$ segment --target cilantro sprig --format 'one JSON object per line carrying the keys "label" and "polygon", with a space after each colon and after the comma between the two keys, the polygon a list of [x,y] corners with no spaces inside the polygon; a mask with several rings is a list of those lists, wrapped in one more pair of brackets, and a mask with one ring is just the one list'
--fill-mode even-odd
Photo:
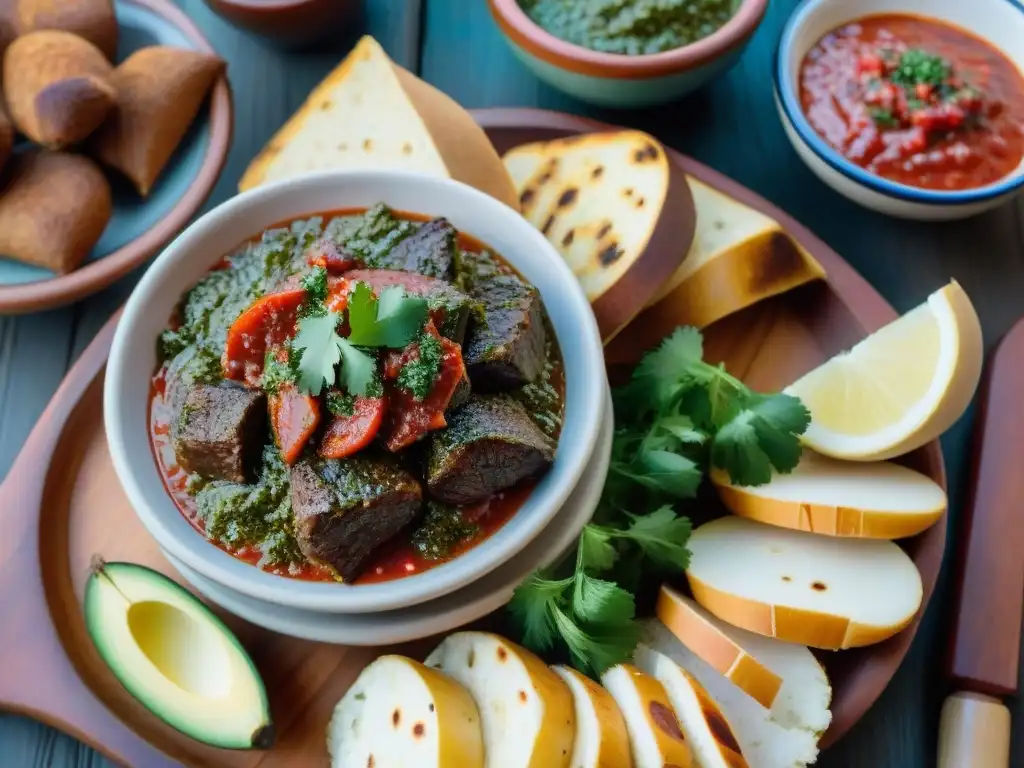
{"label": "cilantro sprig", "polygon": [[[300,391],[316,396],[337,382],[347,392],[354,395],[375,397],[382,393],[375,348],[402,348],[415,339],[426,322],[428,310],[426,299],[407,295],[402,287],[394,286],[385,287],[377,297],[368,285],[357,281],[350,294],[345,312],[334,311],[310,312],[299,319],[297,333],[291,344],[293,366]],[[307,292],[312,299],[322,298],[317,278],[310,278]],[[347,315],[349,335],[344,337],[338,331]]]}
{"label": "cilantro sprig", "polygon": [[810,423],[810,414],[798,399],[785,394],[757,394],[719,365],[704,362],[702,336],[695,328],[680,327],[643,358],[629,383],[614,390],[615,428],[609,472],[594,520],[582,530],[573,560],[531,575],[516,591],[508,609],[521,630],[523,643],[538,652],[561,651],[580,670],[593,676],[630,657],[638,639],[634,590],[643,570],[667,575],[684,571],[689,561],[690,520],[675,509],[680,502],[694,497],[709,466],[725,470],[734,484],[759,485],[770,481],[773,472],[792,472],[801,456],[799,437]]}

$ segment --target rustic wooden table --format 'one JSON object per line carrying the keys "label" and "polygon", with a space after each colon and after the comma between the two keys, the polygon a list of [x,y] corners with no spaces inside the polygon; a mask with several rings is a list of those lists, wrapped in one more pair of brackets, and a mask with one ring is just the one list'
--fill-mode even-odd
{"label": "rustic wooden table", "polygon": [[[367,0],[366,16],[358,26],[338,30],[336,45],[316,52],[289,55],[235,29],[211,13],[201,0],[178,0],[227,60],[235,97],[235,139],[228,162],[208,205],[230,198],[247,162],[363,31],[376,36],[394,59],[468,106],[534,106],[586,114],[611,122],[639,127],[747,185],[800,219],[844,256],[901,312],[911,308],[952,276],[959,280],[977,304],[989,348],[1024,311],[1024,199],[972,220],[953,224],[918,224],[894,221],[858,208],[817,181],[798,160],[784,136],[773,105],[769,72],[772,52],[782,26],[798,0],[774,0],[759,31],[738,66],[707,89],[673,106],[642,112],[595,111],[542,85],[511,57],[482,0]],[[96,296],[70,307],[22,317],[0,317],[0,477],[5,474],[31,428],[71,363],[130,291],[134,276]],[[910,654],[880,701],[844,740],[820,759],[823,766],[918,768],[934,764],[935,734],[942,694],[940,670],[950,594],[948,573],[943,578]],[[111,763],[74,740],[27,718],[0,714],[0,766],[105,766]],[[956,510],[964,491],[969,415],[943,440],[953,503],[952,539],[956,536]],[[1017,737],[1013,765],[1024,765],[1024,743]]]}

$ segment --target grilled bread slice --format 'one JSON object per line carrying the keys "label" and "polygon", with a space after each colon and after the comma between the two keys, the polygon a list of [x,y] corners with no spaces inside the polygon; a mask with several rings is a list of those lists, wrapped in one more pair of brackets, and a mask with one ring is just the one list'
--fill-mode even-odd
{"label": "grilled bread slice", "polygon": [[688,673],[666,655],[641,644],[636,649],[634,659],[636,666],[662,683],[698,765],[702,768],[749,768],[731,725],[718,706],[701,685]]}
{"label": "grilled bread slice", "polygon": [[[683,643],[658,620],[647,620],[643,626],[643,645],[669,658],[693,677],[713,700],[731,727],[731,731],[747,763],[755,768],[798,768],[817,761],[818,742],[831,721],[831,689],[824,671],[812,658],[784,651],[782,641],[771,641],[778,649],[774,655],[764,657],[784,681],[771,709],[764,707],[727,679]],[[809,657],[807,649],[803,647],[802,652]]]}
{"label": "grilled bread slice", "polygon": [[385,654],[365,668],[336,707],[328,729],[328,748],[332,768],[365,768],[370,765],[398,768],[446,768],[453,765],[462,768],[484,768],[484,750],[478,710],[470,694],[461,686],[443,674],[405,657]]}
{"label": "grilled bread slice", "polygon": [[629,738],[624,719],[613,697],[602,687],[577,671],[568,667],[559,665],[551,668],[561,677],[572,693],[575,707],[576,733],[570,764],[572,768],[632,768]]}
{"label": "grilled bread slice", "polygon": [[522,212],[551,242],[576,275],[594,309],[602,335],[606,342],[628,324],[658,292],[685,259],[694,233],[693,203],[683,170],[670,160],[665,150],[653,137],[638,131],[626,130],[582,135],[519,146],[504,154],[503,160],[518,191]]}
{"label": "grilled bread slice", "polygon": [[624,717],[630,741],[633,763],[636,768],[689,768],[696,766],[690,746],[680,727],[677,717],[662,683],[631,664],[618,664],[605,671],[601,678],[602,684],[614,698]]}
{"label": "grilled bread slice", "polygon": [[453,100],[391,61],[376,40],[366,35],[353,50],[312,92],[304,104],[270,140],[244,173],[239,186],[241,192],[267,182],[330,169],[403,169],[460,180],[516,208],[517,198],[512,183],[489,139],[468,113]]}
{"label": "grilled bread slice", "polygon": [[606,353],[609,360],[626,362],[638,360],[639,354],[680,324],[703,328],[722,318],[768,298],[825,276],[825,271],[817,261],[785,232],[775,220],[745,205],[692,176],[687,177],[696,208],[696,232],[689,253],[672,276],[664,282],[637,320],[612,343]]}
{"label": "grilled bread slice", "polygon": [[713,469],[710,476],[725,506],[738,515],[773,525],[832,536],[895,539],[916,535],[935,523],[946,511],[947,499],[944,489],[924,474],[891,462],[846,462],[828,458],[805,450],[799,465],[792,473],[774,476],[769,484],[753,487],[737,486],[729,482],[728,474]]}
{"label": "grilled bread slice", "polygon": [[481,632],[458,632],[445,639],[426,659],[426,665],[442,672],[466,688],[474,699],[480,712],[487,768],[569,768],[575,730],[575,716],[573,698],[566,684],[535,655],[497,635]]}
{"label": "grilled bread slice", "polygon": [[821,649],[838,650],[877,643],[897,633],[912,621],[924,597],[920,575],[910,557],[893,542],[884,540],[839,538],[776,527],[732,515],[698,526],[688,544],[692,556],[686,574],[695,600],[720,619],[756,633]]}

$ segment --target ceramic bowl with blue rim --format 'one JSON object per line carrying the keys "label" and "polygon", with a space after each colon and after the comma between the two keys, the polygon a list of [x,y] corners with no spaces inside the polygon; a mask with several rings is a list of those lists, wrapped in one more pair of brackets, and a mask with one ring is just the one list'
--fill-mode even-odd
{"label": "ceramic bowl with blue rim", "polygon": [[[113,171],[106,171],[113,193],[113,209],[111,218],[93,250],[76,270],[62,276],[37,266],[22,263],[0,256],[0,313],[17,313],[35,311],[70,303],[101,290],[152,256],[178,233],[202,206],[219,176],[229,148],[232,129],[232,102],[226,78],[222,76],[214,85],[207,105],[201,110],[147,197],[141,197],[128,181]],[[118,63],[137,50],[154,44],[216,52],[187,15],[168,0],[117,0],[114,5],[118,24]],[[23,140],[15,146],[15,153],[29,147]]]}
{"label": "ceramic bowl with blue rim", "polygon": [[[774,64],[774,97],[786,134],[797,153],[815,175],[839,193],[868,208],[895,217],[931,221],[961,219],[998,206],[1016,194],[1024,185],[1024,158],[1007,152],[1010,162],[997,176],[975,186],[962,182],[984,158],[982,154],[972,157],[969,143],[976,140],[961,133],[961,127],[938,135],[937,143],[907,153],[891,179],[869,170],[874,166],[849,160],[851,145],[842,153],[813,126],[801,103],[800,78],[803,61],[825,37],[845,28],[882,24],[881,16],[911,16],[921,23],[942,25],[953,36],[965,37],[975,45],[985,45],[992,55],[1003,58],[1008,78],[1024,77],[1024,4],[1014,0],[863,0],[854,4],[844,0],[805,0],[792,15],[781,34]],[[918,186],[907,181],[918,167],[926,168],[935,157],[935,171],[926,185]],[[962,158],[960,169],[954,163],[940,164],[939,149]],[[876,120],[890,120],[891,111],[872,106]],[[946,189],[939,188],[941,168],[951,175]],[[965,57],[965,71],[979,66],[973,57]],[[1021,99],[1013,97],[1010,109],[1020,110]],[[1024,121],[1020,121],[1018,142],[1024,142]],[[1004,152],[1002,142],[996,152]]]}
{"label": "ceramic bowl with blue rim", "polygon": [[673,101],[697,89],[728,70],[739,58],[764,16],[768,0],[732,0],[732,15],[726,23],[710,34],[689,44],[661,52],[637,55],[593,50],[557,37],[538,25],[525,11],[520,0],[488,0],[491,12],[515,54],[536,76],[550,85],[583,101],[600,106],[618,108],[644,107]]}

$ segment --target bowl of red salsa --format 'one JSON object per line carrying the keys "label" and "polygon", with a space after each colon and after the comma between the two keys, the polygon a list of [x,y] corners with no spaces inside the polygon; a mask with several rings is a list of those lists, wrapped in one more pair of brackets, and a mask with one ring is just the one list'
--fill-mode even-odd
{"label": "bowl of red salsa", "polygon": [[853,6],[841,0],[806,0],[790,18],[780,39],[775,62],[775,98],[787,136],[802,159],[820,179],[856,202],[889,215],[924,220],[961,219],[998,205],[1024,186],[1024,7],[1013,0],[875,0]]}
{"label": "bowl of red salsa", "polygon": [[128,300],[115,336],[104,385],[106,433],[116,472],[144,526],[166,553],[213,582],[269,605],[327,613],[368,613],[412,606],[458,590],[515,557],[547,529],[593,458],[608,395],[600,338],[590,306],[568,268],[540,233],[515,211],[460,182],[395,171],[317,173],[251,190],[217,207],[195,222],[156,259]]}

